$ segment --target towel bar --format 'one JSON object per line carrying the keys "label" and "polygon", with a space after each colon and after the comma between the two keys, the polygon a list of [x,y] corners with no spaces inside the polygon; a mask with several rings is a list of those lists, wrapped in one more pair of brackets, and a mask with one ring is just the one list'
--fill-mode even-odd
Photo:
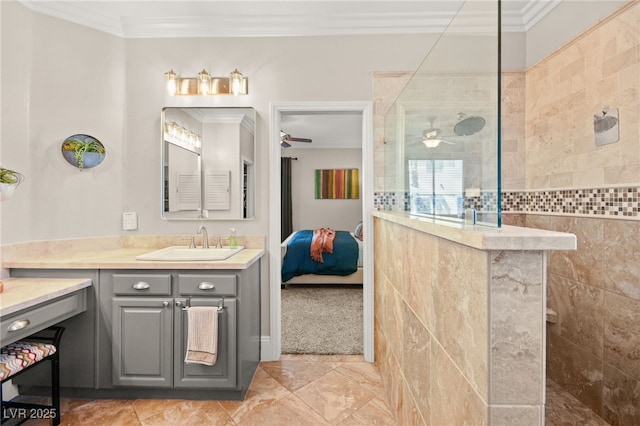
{"label": "towel bar", "polygon": [[[219,312],[225,309],[226,308],[224,304],[224,298],[223,296],[218,305],[218,310]],[[191,306],[191,299],[189,298],[185,307],[182,308],[183,311],[188,311]]]}

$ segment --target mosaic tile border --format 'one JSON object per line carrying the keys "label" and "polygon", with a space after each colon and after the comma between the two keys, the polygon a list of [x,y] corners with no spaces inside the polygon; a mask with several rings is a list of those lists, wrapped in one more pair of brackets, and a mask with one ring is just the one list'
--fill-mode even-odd
{"label": "mosaic tile border", "polygon": [[[621,219],[640,220],[640,186],[624,186],[620,187],[580,189],[536,190],[532,191],[506,191],[502,193],[502,213],[517,213],[550,214],[602,217]],[[374,192],[374,205],[377,210],[408,211],[410,204],[409,193],[401,192]],[[487,193],[477,197],[468,197],[463,200],[464,208],[474,208],[479,212],[495,212],[497,203],[494,193]]]}

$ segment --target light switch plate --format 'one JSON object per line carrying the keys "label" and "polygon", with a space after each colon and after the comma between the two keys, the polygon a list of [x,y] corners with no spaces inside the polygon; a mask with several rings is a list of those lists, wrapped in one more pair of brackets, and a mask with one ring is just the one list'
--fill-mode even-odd
{"label": "light switch plate", "polygon": [[138,222],[137,213],[133,212],[124,212],[122,218],[122,226],[123,230],[136,230],[138,227]]}

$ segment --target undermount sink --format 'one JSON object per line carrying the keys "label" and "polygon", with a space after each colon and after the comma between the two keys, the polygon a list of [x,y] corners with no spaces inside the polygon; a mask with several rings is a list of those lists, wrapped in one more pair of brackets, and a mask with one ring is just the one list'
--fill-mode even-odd
{"label": "undermount sink", "polygon": [[219,248],[190,248],[183,246],[172,246],[144,254],[136,257],[137,260],[166,261],[194,261],[217,260],[224,260],[236,254],[245,248],[241,245],[236,248],[225,247]]}

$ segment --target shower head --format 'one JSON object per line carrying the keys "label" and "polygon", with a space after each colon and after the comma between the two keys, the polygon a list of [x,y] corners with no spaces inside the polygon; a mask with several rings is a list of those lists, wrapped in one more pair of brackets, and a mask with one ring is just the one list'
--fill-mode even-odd
{"label": "shower head", "polygon": [[478,132],[484,128],[486,122],[484,118],[480,116],[471,116],[467,117],[463,112],[458,114],[459,121],[454,127],[454,133],[460,136],[469,136],[474,134]]}
{"label": "shower head", "polygon": [[611,129],[618,123],[618,119],[616,117],[603,115],[602,117],[594,115],[594,129],[596,133],[602,133],[607,131]]}

